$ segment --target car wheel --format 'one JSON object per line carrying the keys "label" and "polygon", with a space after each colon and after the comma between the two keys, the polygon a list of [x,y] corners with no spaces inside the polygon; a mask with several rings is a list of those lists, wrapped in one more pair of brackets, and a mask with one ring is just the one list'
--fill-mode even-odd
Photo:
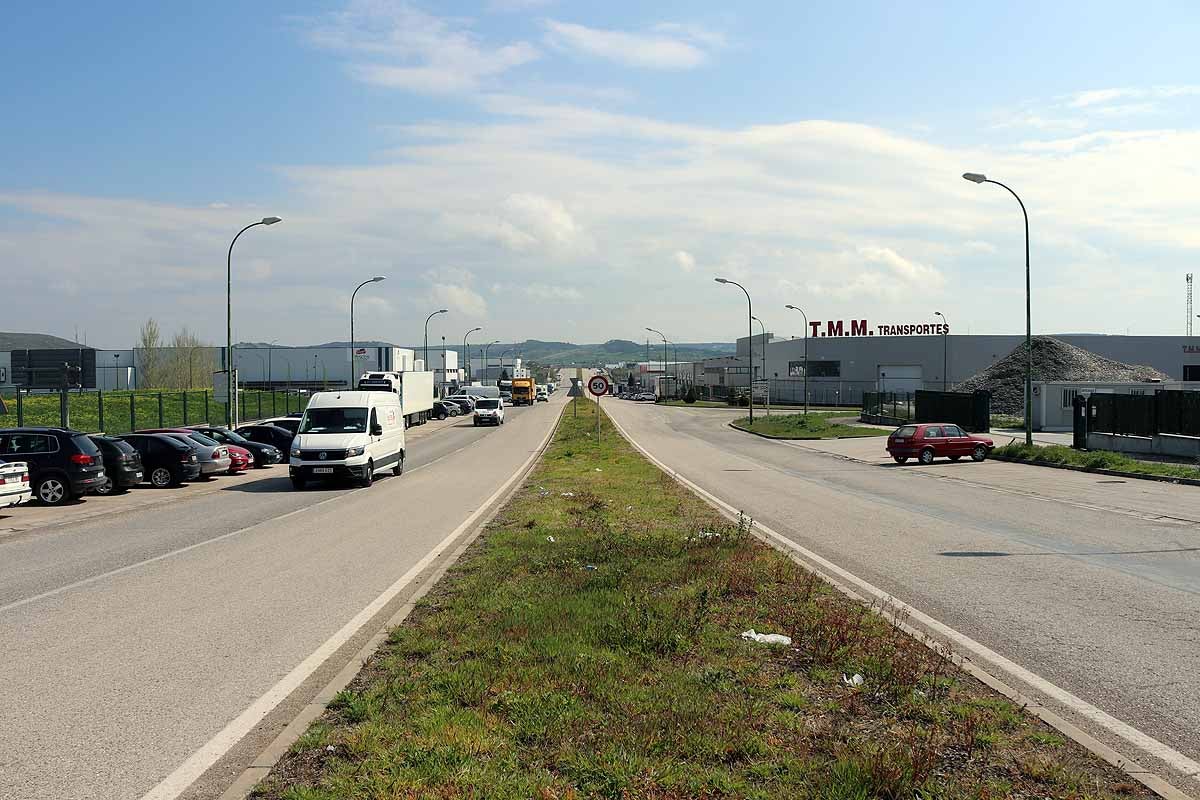
{"label": "car wheel", "polygon": [[43,504],[53,506],[62,504],[71,498],[68,486],[58,477],[47,477],[38,482],[36,491],[37,497]]}
{"label": "car wheel", "polygon": [[174,477],[169,469],[163,467],[159,467],[154,469],[150,472],[149,481],[154,488],[165,488],[170,486],[175,482]]}
{"label": "car wheel", "polygon": [[94,494],[101,496],[107,496],[114,493],[114,487],[113,482],[110,480],[102,486],[97,487],[92,490]]}
{"label": "car wheel", "polygon": [[895,462],[899,464],[905,464],[908,460],[908,456],[901,456],[897,455],[893,457]]}
{"label": "car wheel", "polygon": [[369,461],[366,465],[363,478],[361,480],[361,485],[364,487],[369,487],[373,483],[374,477],[374,470],[373,461]]}
{"label": "car wheel", "polygon": [[306,482],[305,478],[297,476],[292,476],[291,481],[292,485],[295,490],[302,490],[305,488]]}
{"label": "car wheel", "polygon": [[397,464],[393,469],[393,474],[396,478],[402,475],[404,471],[405,461],[403,453],[402,453],[399,460]]}
{"label": "car wheel", "polygon": [[962,456],[960,455],[951,455],[953,456],[949,456],[949,460],[953,461],[951,462],[956,462],[960,460]]}
{"label": "car wheel", "polygon": [[932,463],[934,461],[935,455],[933,448],[925,448],[920,453],[919,457],[920,463],[927,465]]}
{"label": "car wheel", "polygon": [[987,449],[982,445],[980,445],[975,447],[972,453],[972,459],[976,462],[982,462],[987,457]]}

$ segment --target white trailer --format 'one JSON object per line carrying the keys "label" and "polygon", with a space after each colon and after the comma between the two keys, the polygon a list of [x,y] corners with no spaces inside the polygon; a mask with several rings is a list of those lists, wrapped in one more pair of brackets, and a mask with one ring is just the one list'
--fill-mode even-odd
{"label": "white trailer", "polygon": [[405,427],[423,424],[430,418],[434,401],[434,373],[429,371],[405,371],[403,372],[373,372],[363,373],[359,380],[359,389],[369,391],[390,391],[396,393],[400,398]]}

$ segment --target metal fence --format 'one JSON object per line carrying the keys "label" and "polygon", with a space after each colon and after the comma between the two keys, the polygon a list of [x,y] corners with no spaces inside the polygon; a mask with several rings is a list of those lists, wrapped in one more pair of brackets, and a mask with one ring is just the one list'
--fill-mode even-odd
{"label": "metal fence", "polygon": [[861,420],[871,422],[952,422],[972,432],[987,432],[990,428],[990,394],[986,392],[965,393],[919,390],[915,392],[867,392],[863,394]]}
{"label": "metal fence", "polygon": [[1141,395],[1092,393],[1087,400],[1087,428],[1091,431],[1121,435],[1150,437],[1159,434],[1200,436],[1200,391],[1163,390],[1153,394]]}
{"label": "metal fence", "polygon": [[[141,429],[185,426],[204,423],[224,424],[226,408],[222,397],[215,397],[211,390],[189,391],[42,391],[19,389],[5,397],[0,412],[0,427],[23,426],[64,426],[87,432],[126,433]],[[310,397],[307,392],[280,390],[263,391],[242,389],[239,393],[240,418],[244,421],[280,416],[304,410]]]}

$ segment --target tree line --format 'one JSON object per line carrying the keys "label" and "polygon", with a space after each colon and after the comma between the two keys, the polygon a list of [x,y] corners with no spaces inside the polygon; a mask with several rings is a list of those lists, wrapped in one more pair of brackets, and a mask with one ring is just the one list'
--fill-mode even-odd
{"label": "tree line", "polygon": [[150,317],[141,328],[135,353],[138,386],[147,389],[166,389],[179,390],[212,388],[212,372],[219,369],[218,349],[204,342],[185,326],[175,333],[168,342],[164,340],[158,322]]}

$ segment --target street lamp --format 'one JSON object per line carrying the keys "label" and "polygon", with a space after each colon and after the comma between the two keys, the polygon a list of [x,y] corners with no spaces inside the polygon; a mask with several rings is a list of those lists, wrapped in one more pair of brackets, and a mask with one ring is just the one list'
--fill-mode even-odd
{"label": "street lamp", "polygon": [[269,341],[268,356],[268,375],[267,377],[269,386],[273,389],[272,357],[273,353],[273,348],[278,344],[278,339]]}
{"label": "street lamp", "polygon": [[499,340],[494,340],[483,345],[483,370],[484,374],[483,379],[486,381],[488,373],[489,365],[487,353],[489,347],[500,343]]}
{"label": "street lamp", "polygon": [[355,355],[356,347],[354,325],[354,302],[358,291],[366,285],[386,280],[386,276],[375,276],[358,285],[352,294],[350,306],[350,380],[348,384],[348,389],[353,389],[355,384]]}
{"label": "street lamp", "polygon": [[1032,447],[1032,366],[1031,313],[1029,224],[1027,211],[1021,199],[1011,188],[1000,182],[988,179],[985,175],[974,173],[963,173],[963,178],[974,183],[992,183],[1005,189],[1014,196],[1019,204],[1023,214],[1025,227],[1026,295],[1026,334],[1027,356],[1025,390],[1025,413],[1026,445]]}
{"label": "street lamp", "polygon": [[786,308],[801,313],[805,323],[804,328],[804,390],[805,400],[804,404],[806,416],[808,413],[808,352],[807,343],[809,327],[807,317],[804,311],[798,307],[787,303]]}
{"label": "street lamp", "polygon": [[466,379],[468,385],[471,381],[471,364],[467,340],[470,334],[482,330],[482,327],[475,327],[465,333],[463,339],[463,344],[464,358],[466,362],[466,368],[467,372]]}
{"label": "street lamp", "polygon": [[226,368],[227,375],[226,424],[231,427],[237,427],[237,390],[233,362],[231,284],[231,261],[233,248],[240,236],[251,228],[260,225],[269,226],[280,222],[282,218],[275,216],[269,216],[247,226],[240,230],[231,241],[227,255],[227,325]]}
{"label": "street lamp", "polygon": [[947,369],[948,363],[948,332],[949,328],[948,321],[944,314],[938,310],[933,313],[942,318],[944,325],[943,337],[944,345],[943,374],[943,392],[948,391],[948,373]]}
{"label": "street lamp", "polygon": [[[753,320],[759,323],[763,338],[762,347],[762,368],[763,380],[767,382],[767,394],[766,413],[769,418],[769,407],[770,389],[769,378],[767,374],[766,363],[766,346],[767,344],[765,326],[760,318],[756,316],[752,316]],[[752,362],[752,345],[751,347],[751,364]]]}
{"label": "street lamp", "polygon": [[713,278],[717,283],[734,285],[741,289],[746,296],[748,307],[748,346],[751,346],[750,370],[749,415],[750,426],[753,426],[754,401],[753,396],[753,370],[752,351],[753,323],[752,302],[748,291],[739,283],[720,277]]}
{"label": "street lamp", "polygon": [[664,351],[663,374],[665,379],[666,373],[666,367],[668,360],[667,347],[668,341],[663,333],[655,329],[646,326],[645,331],[656,333],[662,338],[664,346]]}
{"label": "street lamp", "polygon": [[444,313],[448,313],[448,309],[440,309],[430,314],[425,321],[424,332],[423,359],[424,358],[426,370],[429,370],[428,349],[428,325],[433,316]]}

